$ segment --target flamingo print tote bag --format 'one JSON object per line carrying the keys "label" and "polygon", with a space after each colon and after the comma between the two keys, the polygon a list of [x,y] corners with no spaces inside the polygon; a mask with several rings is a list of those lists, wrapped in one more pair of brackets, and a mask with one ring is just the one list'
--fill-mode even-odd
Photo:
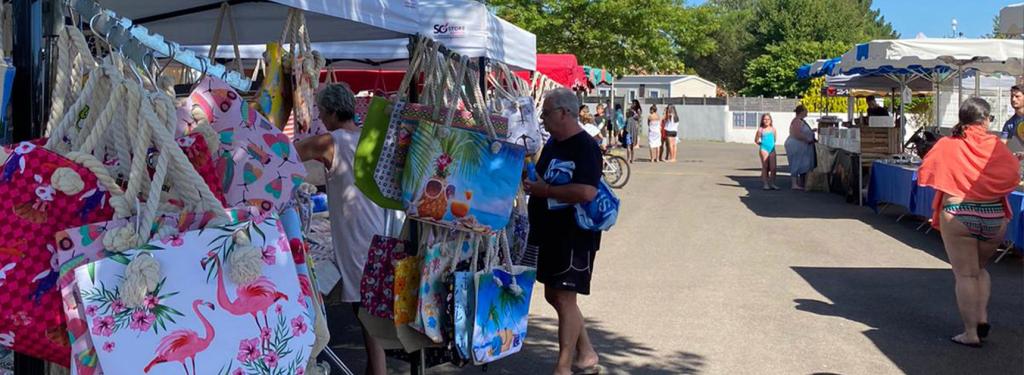
{"label": "flamingo print tote bag", "polygon": [[[306,368],[314,338],[312,325],[315,320],[301,302],[303,296],[289,244],[277,217],[272,215],[242,222],[183,233],[179,242],[152,241],[146,246],[75,268],[74,276],[83,300],[88,331],[97,350],[99,362],[106,375],[127,374],[236,374],[299,373]],[[144,303],[136,308],[126,307],[119,296],[127,263],[138,256],[152,256],[160,268],[158,286],[147,295]],[[237,286],[226,274],[228,255],[239,248],[234,239],[241,232],[247,234],[253,246],[262,250],[261,276],[251,283]]]}
{"label": "flamingo print tote bag", "polygon": [[[57,250],[60,273],[58,283],[63,301],[64,312],[67,319],[67,331],[71,348],[71,369],[73,375],[99,375],[103,373],[98,364],[97,353],[90,336],[86,321],[89,316],[95,316],[95,311],[86,311],[73,270],[79,266],[109,257],[117,257],[120,262],[127,262],[120,255],[105,248],[104,239],[112,230],[130,225],[134,218],[94,223],[58,232],[55,236],[54,246]],[[166,226],[175,227],[179,233],[203,228],[215,217],[210,213],[189,213],[177,215],[161,215],[154,225],[154,231],[159,232]],[[183,237],[179,234],[172,234],[160,239],[161,247],[174,247],[183,245]],[[248,210],[231,210],[227,212],[234,222],[249,220],[252,213]]]}
{"label": "flamingo print tote bag", "polygon": [[98,185],[94,174],[80,165],[30,142],[23,142],[11,148],[0,178],[0,246],[0,347],[10,348],[17,352],[67,366],[69,349],[61,305],[61,298],[56,287],[58,272],[57,254],[52,244],[55,233],[61,229],[109,219],[114,214],[107,203],[109,194]]}

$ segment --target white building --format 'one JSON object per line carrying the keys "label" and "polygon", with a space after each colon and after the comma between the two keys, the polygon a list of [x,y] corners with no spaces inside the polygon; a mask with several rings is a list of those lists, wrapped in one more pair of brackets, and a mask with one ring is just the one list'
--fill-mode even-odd
{"label": "white building", "polygon": [[[709,97],[716,97],[717,85],[696,75],[627,75],[616,79],[614,87],[615,96],[625,96],[629,100],[641,98],[650,98]],[[597,88],[597,96],[607,96],[611,88],[603,85]]]}

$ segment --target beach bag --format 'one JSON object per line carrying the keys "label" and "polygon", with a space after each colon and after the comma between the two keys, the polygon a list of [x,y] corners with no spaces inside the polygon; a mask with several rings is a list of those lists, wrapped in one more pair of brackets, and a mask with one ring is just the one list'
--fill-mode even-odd
{"label": "beach bag", "polygon": [[306,369],[307,372],[311,371],[316,364],[316,358],[327,346],[330,340],[330,333],[328,329],[325,304],[322,295],[316,292],[317,275],[314,271],[315,265],[308,250],[308,245],[303,237],[302,220],[295,204],[281,211],[280,217],[282,226],[296,267],[301,294],[300,302],[306,309],[306,315],[311,321],[310,328],[314,335],[314,342],[311,349]]}
{"label": "beach bag", "polygon": [[[290,85],[284,65],[285,58],[282,43],[278,42],[269,42],[266,46],[266,66],[264,78],[262,85],[258,91],[254,108],[265,117],[278,129],[283,129],[292,111],[291,95],[284,94],[291,91]],[[212,116],[209,122],[214,123]]]}
{"label": "beach bag", "polygon": [[[109,191],[114,196],[109,202],[114,209],[114,220],[94,223],[57,232],[51,239],[60,268],[59,282],[64,311],[68,319],[67,332],[72,345],[72,370],[79,374],[93,374],[99,372],[95,348],[89,336],[86,322],[87,312],[82,308],[81,297],[75,294],[75,281],[69,271],[82,264],[110,257],[127,265],[129,261],[116,251],[136,245],[165,229],[172,229],[174,234],[182,230],[201,228],[213,219],[228,220],[221,203],[190,162],[186,153],[193,146],[206,147],[199,137],[193,138],[197,143],[182,150],[181,137],[177,142],[172,139],[172,105],[168,96],[162,100],[141,100],[139,104],[141,113],[163,112],[163,119],[143,115],[137,127],[111,130],[129,132],[133,158],[123,162],[131,167],[127,190],[122,192],[115,184]],[[127,202],[126,196],[138,196],[141,192],[147,197],[137,212],[131,212],[136,205]],[[93,135],[103,134],[103,127],[97,127],[83,145],[83,149],[91,149]],[[171,214],[157,211],[182,207],[194,213]],[[153,111],[156,105],[166,105],[165,111]],[[178,243],[174,235],[168,233],[172,246]]]}
{"label": "beach bag", "polygon": [[282,39],[282,45],[286,42],[291,46],[290,56],[291,60],[292,96],[294,103],[293,109],[294,125],[297,133],[307,133],[312,129],[313,117],[312,108],[315,101],[315,93],[319,84],[320,71],[325,67],[326,63],[319,53],[313,50],[309,36],[303,11],[296,9],[289,9],[289,19],[286,25]]}
{"label": "beach bag", "polygon": [[268,212],[282,208],[292,197],[293,192],[305,179],[306,171],[291,140],[261,115],[249,107],[236,91],[220,79],[206,76],[192,92],[189,100],[185,105],[194,108],[191,112],[199,115],[201,120],[208,120],[211,127],[219,136],[220,145],[215,160],[228,207],[253,206]]}
{"label": "beach bag", "polygon": [[[121,253],[131,263],[141,262],[147,281],[154,281],[155,287],[148,290],[142,304],[135,306],[118,304],[132,289],[130,283],[125,281],[126,266],[114,258],[103,259],[75,269],[74,274],[87,311],[95,311],[95,316],[85,319],[91,336],[98,349],[98,359],[106,374],[179,374],[182,366],[192,367],[192,373],[213,374],[241,369],[244,373],[278,371],[293,374],[306,369],[314,336],[307,310],[301,303],[302,294],[294,261],[276,216],[270,215],[246,222],[207,228],[182,234],[181,246],[155,251],[145,248],[132,249]],[[239,285],[224,275],[254,271],[253,265],[232,264],[233,253],[248,254],[254,251],[264,256],[256,262],[256,280]],[[164,247],[160,241],[151,241],[149,247]],[[151,272],[153,267],[159,267],[159,272]]]}
{"label": "beach bag", "polygon": [[487,133],[451,127],[456,105],[450,106],[443,125],[422,121],[414,134],[402,181],[403,198],[409,218],[440,226],[468,231],[490,233],[503,229],[507,224],[521,176],[525,155],[525,148],[504,141],[498,137],[487,115],[483,113],[479,90],[475,87],[474,78],[468,77],[464,60],[457,68],[456,78],[461,77],[468,87],[469,95],[457,84],[453,86],[465,103],[470,103],[474,117],[483,125]]}
{"label": "beach bag", "polygon": [[[22,354],[68,366],[68,341],[65,331],[60,299],[56,286],[59,269],[56,250],[52,245],[53,235],[61,229],[109,219],[113,213],[108,201],[108,190],[116,186],[111,178],[94,158],[91,169],[30,142],[21,142],[10,151],[0,176],[0,202],[0,230],[6,235],[0,236],[0,345]],[[106,186],[97,176],[105,180]]]}
{"label": "beach bag", "polygon": [[360,284],[361,307],[373,316],[383,319],[394,320],[395,294],[395,268],[398,262],[406,257],[405,247],[409,245],[407,241],[397,238],[375,235],[372,240],[369,250],[368,259],[364,269]]}
{"label": "beach bag", "polygon": [[529,311],[533,288],[536,277],[536,268],[513,265],[506,236],[500,235],[496,237],[502,255],[491,258],[504,258],[502,266],[496,266],[475,274],[475,294],[473,300],[473,332],[471,343],[474,363],[478,365],[487,364],[519,352],[522,348],[527,332]]}
{"label": "beach bag", "polygon": [[450,328],[446,322],[450,319],[447,306],[448,288],[446,284],[446,277],[455,271],[456,266],[461,259],[466,258],[470,249],[467,245],[471,242],[468,234],[464,232],[455,232],[448,230],[435,231],[434,238],[434,243],[427,247],[423,256],[418,302],[418,313],[412,327],[425,335],[436,344],[444,344],[445,330]]}
{"label": "beach bag", "polygon": [[412,53],[410,66],[404,77],[400,88],[393,103],[383,98],[375,97],[371,99],[363,125],[354,160],[354,173],[357,187],[372,201],[383,208],[401,210],[403,206],[395,187],[400,174],[396,174],[404,165],[404,155],[397,154],[399,140],[409,138],[416,125],[413,121],[402,121],[401,114],[407,104],[409,85],[418,78],[421,71],[420,66],[431,52],[437,54],[435,49],[426,48],[425,40],[418,38]]}
{"label": "beach bag", "polygon": [[575,214],[577,225],[583,229],[593,231],[607,231],[616,223],[617,217],[619,211],[620,201],[608,184],[602,178],[598,185],[597,194],[593,200],[585,203],[579,203],[575,205]]}

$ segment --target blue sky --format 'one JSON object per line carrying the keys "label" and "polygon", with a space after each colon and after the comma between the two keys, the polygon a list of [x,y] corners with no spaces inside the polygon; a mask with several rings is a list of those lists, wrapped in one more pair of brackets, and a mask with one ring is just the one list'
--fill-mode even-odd
{"label": "blue sky", "polygon": [[[900,33],[901,38],[914,38],[920,31],[929,37],[947,37],[952,35],[951,20],[957,18],[959,25],[959,31],[963,33],[965,37],[976,38],[992,31],[992,19],[1002,7],[1022,0],[874,0],[873,9],[880,9],[886,20],[893,24],[896,31]],[[698,5],[704,3],[704,0],[687,0],[687,5]]]}

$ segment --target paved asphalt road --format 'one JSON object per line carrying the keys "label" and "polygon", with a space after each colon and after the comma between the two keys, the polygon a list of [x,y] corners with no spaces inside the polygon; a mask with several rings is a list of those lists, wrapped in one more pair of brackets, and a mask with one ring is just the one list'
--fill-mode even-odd
{"label": "paved asphalt road", "polygon": [[[838,195],[784,191],[762,192],[754,145],[688,142],[681,144],[679,164],[635,163],[630,184],[618,192],[624,204],[617,225],[605,237],[596,261],[593,295],[580,302],[607,374],[1024,374],[1024,268],[1020,257],[1011,257],[989,268],[994,281],[990,311],[994,331],[982,350],[956,346],[947,340],[961,329],[953,293],[953,278],[938,234],[916,231],[918,220],[895,221],[901,209],[894,207],[878,216],[866,208],[846,204]],[[489,374],[546,374],[553,366],[557,348],[557,329],[554,311],[543,300],[539,285],[533,301],[530,332],[524,352],[490,366]],[[360,374],[363,358],[356,324],[346,307],[332,309],[336,351]],[[428,371],[435,374],[481,373],[480,369],[443,366]],[[393,373],[408,373],[408,366],[399,361],[389,362]],[[788,179],[782,175],[779,184],[788,188]]]}

